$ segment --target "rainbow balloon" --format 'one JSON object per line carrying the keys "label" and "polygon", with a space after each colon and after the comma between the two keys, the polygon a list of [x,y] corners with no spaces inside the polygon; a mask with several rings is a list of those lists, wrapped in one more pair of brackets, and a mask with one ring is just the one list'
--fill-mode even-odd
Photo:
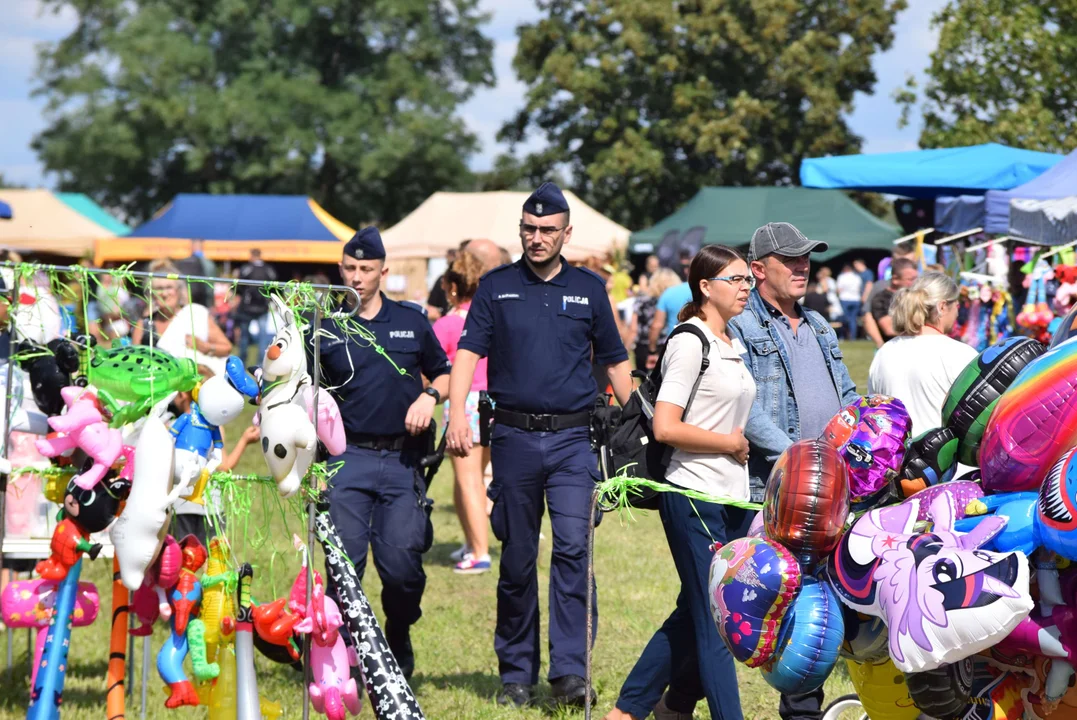
{"label": "rainbow balloon", "polygon": [[1034,490],[1039,487],[1051,467],[1070,449],[1077,445],[1077,337],[1059,345],[1027,365],[1000,399],[990,418],[980,450],[980,462],[983,488],[992,492]]}

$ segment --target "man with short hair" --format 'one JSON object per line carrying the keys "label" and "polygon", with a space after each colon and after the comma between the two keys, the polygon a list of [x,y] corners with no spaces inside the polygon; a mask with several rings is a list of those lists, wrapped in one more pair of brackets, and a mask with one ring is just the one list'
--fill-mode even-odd
{"label": "man with short hair", "polygon": [[[590,500],[599,472],[596,454],[590,447],[589,426],[598,390],[591,371],[592,358],[605,367],[618,401],[624,404],[633,390],[628,355],[621,341],[603,281],[591,271],[567,264],[560,251],[573,237],[568,204],[560,188],[545,182],[524,202],[519,227],[523,258],[485,274],[472,301],[451,371],[447,451],[465,457],[473,447],[472,431],[465,415],[466,400],[479,358],[488,357],[488,391],[495,404],[491,451],[494,478],[487,493],[494,502],[490,525],[502,545],[497,594],[497,616],[494,639],[502,685],[497,704],[530,705],[540,666],[539,622],[538,547],[543,511],[548,508],[553,535],[549,592],[549,677],[553,699],[560,704],[581,705],[594,694],[584,681],[586,648],[587,541],[600,516],[592,517]],[[597,624],[597,605],[592,608],[592,620]]]}
{"label": "man with short hair", "polygon": [[443,284],[444,277],[455,261],[457,256],[457,251],[454,247],[446,251],[445,257],[446,261],[446,271],[436,279],[428,295],[426,303],[426,314],[431,323],[448,313],[450,306]]}
{"label": "man with short hair", "polygon": [[891,275],[889,283],[884,289],[874,294],[871,301],[870,312],[875,323],[878,328],[880,336],[876,341],[877,347],[896,336],[892,319],[889,314],[890,305],[895,293],[899,290],[911,286],[918,276],[918,268],[916,263],[908,258],[899,257],[894,259],[891,264]]}
{"label": "man with short hair", "polygon": [[[807,294],[811,253],[827,251],[828,243],[809,240],[788,222],[767,223],[753,234],[749,249],[750,268],[757,282],[744,312],[730,321],[729,330],[747,349],[745,359],[758,388],[744,433],[750,444],[749,471],[752,501],[762,502],[766,481],[777,458],[793,443],[803,438],[819,438],[831,418],[845,405],[858,399],[857,391],[847,369],[834,330],[824,317],[797,302]],[[780,696],[779,715],[785,720],[819,718],[824,693],[821,688],[813,693]]]}
{"label": "man with short hair", "polygon": [[[266,350],[274,337],[275,331],[270,315],[270,304],[266,288],[262,287],[245,285],[240,287],[239,302],[234,312],[235,321],[240,331],[240,340],[237,348],[239,357],[246,366],[248,362],[248,351],[253,339],[257,341],[258,351],[256,364],[261,365]],[[250,260],[239,269],[239,279],[267,282],[275,282],[278,278],[272,266],[263,261],[260,249],[254,247],[250,252]]]}
{"label": "man with short hair", "polygon": [[308,334],[308,363],[313,364],[313,342],[320,342],[321,375],[340,407],[347,443],[344,454],[334,459],[342,465],[329,482],[328,499],[331,517],[361,581],[365,571],[368,548],[372,547],[375,567],[381,580],[386,639],[406,679],[416,667],[409,628],[422,616],[420,605],[426,582],[421,556],[432,546],[431,501],[427,500],[424,472],[419,464],[432,442],[428,434],[434,409],[448,393],[449,362],[421,308],[390,300],[380,289],[388,273],[384,245],[376,228],[363,228],[345,245],[339,268],[343,283],[356,291],[361,299],[354,320],[374,338],[371,343],[332,318],[323,319],[319,334]]}
{"label": "man with short hair", "polygon": [[472,254],[482,260],[484,272],[488,272],[496,268],[505,263],[502,256],[502,249],[489,239],[476,239],[469,242],[465,251]]}
{"label": "man with short hair", "polygon": [[[204,240],[195,238],[191,243],[191,255],[186,258],[175,262],[176,267],[182,274],[217,278],[218,271],[215,263],[204,255]],[[189,301],[211,308],[213,304],[213,289],[210,284],[198,282],[190,282],[188,286]]]}

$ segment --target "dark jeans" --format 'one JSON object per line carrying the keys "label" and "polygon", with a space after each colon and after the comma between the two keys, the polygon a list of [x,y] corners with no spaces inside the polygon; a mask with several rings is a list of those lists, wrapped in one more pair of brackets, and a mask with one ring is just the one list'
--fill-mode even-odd
{"label": "dark jeans", "polygon": [[[237,316],[235,320],[240,332],[240,337],[237,352],[245,367],[249,364],[248,352],[251,345],[257,343],[258,354],[254,364],[261,365],[267,348],[271,343],[275,335],[275,328],[268,312],[256,318]],[[250,327],[253,321],[259,326],[257,334],[252,333]]]}
{"label": "dark jeans", "polygon": [[661,498],[660,513],[677,570],[682,584],[675,609],[651,639],[622,687],[616,706],[621,710],[639,718],[648,717],[669,684],[671,709],[688,712],[694,698],[706,696],[712,719],[718,720],[741,720],[742,716],[734,659],[719,635],[711,614],[708,590],[713,541],[723,543],[747,535],[754,512],[718,504],[694,502],[677,493],[664,493]]}
{"label": "dark jeans", "polygon": [[779,715],[782,720],[819,720],[822,716],[822,706],[824,699],[824,691],[822,687],[813,692],[793,695],[781,695],[779,706]]}
{"label": "dark jeans", "polygon": [[850,340],[856,339],[858,330],[858,321],[860,313],[861,303],[858,301],[841,301],[843,313],[843,319],[845,339]]}

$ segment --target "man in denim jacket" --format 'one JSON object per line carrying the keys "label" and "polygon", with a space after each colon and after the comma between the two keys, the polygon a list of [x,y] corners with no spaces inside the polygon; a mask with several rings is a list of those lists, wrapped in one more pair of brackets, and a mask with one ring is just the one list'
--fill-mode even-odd
{"label": "man in denim jacket", "polygon": [[[744,433],[750,444],[749,469],[752,501],[760,502],[773,465],[783,451],[800,438],[819,437],[830,419],[845,405],[858,399],[856,388],[843,361],[836,334],[827,321],[798,302],[807,293],[811,252],[828,250],[826,242],[810,241],[790,223],[765,224],[752,235],[748,258],[756,283],[744,312],[730,321],[730,331],[746,348],[745,360],[758,388]],[[824,691],[820,689],[812,694],[782,696],[778,712],[784,720],[820,718]]]}

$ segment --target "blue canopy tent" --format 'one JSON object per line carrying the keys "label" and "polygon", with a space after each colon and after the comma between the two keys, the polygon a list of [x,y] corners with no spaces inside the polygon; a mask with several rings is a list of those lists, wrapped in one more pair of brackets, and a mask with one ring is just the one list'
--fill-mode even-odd
{"label": "blue canopy tent", "polygon": [[11,207],[6,203],[0,200],[0,219],[4,219],[6,220],[11,219],[13,215]]}
{"label": "blue canopy tent", "polygon": [[305,196],[179,194],[150,220],[134,229],[125,237],[97,242],[95,257],[97,263],[113,260],[146,260],[161,257],[187,257],[193,240],[203,240],[205,256],[215,260],[246,260],[252,249],[258,249],[263,259],[272,262],[338,263],[343,246],[356,232],[332,216],[312,199]]}
{"label": "blue canopy tent", "polygon": [[1030,181],[1055,165],[1063,158],[1059,155],[1013,148],[998,144],[990,143],[974,146],[867,155],[854,155],[807,159],[802,162],[800,173],[801,184],[806,187],[870,191],[919,198],[981,193],[991,190],[1007,190]]}
{"label": "blue canopy tent", "polygon": [[1011,189],[992,190],[979,197],[962,196],[937,199],[936,203],[935,226],[942,231],[956,233],[979,227],[983,228],[984,232],[1001,234],[1011,232],[1011,200],[1053,200],[1077,194],[1077,151],[1074,151],[1038,176],[1027,182]]}

